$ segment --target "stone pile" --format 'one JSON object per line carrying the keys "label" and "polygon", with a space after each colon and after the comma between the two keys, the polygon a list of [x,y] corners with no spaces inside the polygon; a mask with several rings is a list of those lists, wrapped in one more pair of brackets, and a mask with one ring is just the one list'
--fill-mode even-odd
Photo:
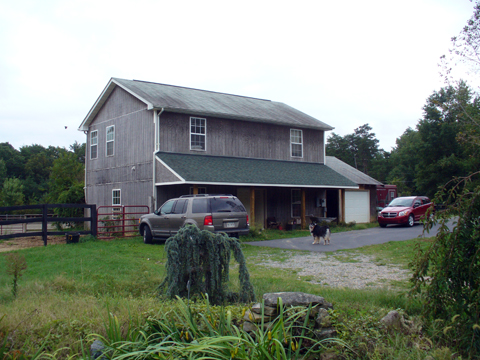
{"label": "stone pile", "polygon": [[[287,310],[292,307],[302,307],[307,308],[311,305],[310,317],[315,320],[315,324],[312,330],[319,340],[332,337],[336,335],[336,330],[331,325],[330,318],[328,310],[333,308],[332,304],[326,301],[323,297],[301,292],[281,292],[277,293],[267,293],[263,295],[264,304],[263,315],[263,322],[265,330],[269,328],[280,313],[277,308],[278,298],[282,299],[284,310]],[[262,321],[262,304],[258,303],[251,307],[251,310],[246,311],[244,319],[243,329],[248,332],[256,331],[261,325]]]}

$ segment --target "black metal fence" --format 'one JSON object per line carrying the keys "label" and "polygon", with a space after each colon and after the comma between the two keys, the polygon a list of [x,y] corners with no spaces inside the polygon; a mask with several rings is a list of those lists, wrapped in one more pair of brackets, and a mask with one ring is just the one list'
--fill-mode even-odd
{"label": "black metal fence", "polygon": [[[37,223],[41,223],[41,231],[23,232],[0,235],[0,240],[10,238],[37,236],[42,236],[45,247],[47,244],[47,235],[64,235],[70,231],[49,231],[48,227],[48,223],[82,222],[90,222],[90,230],[72,231],[79,234],[92,234],[93,236],[97,236],[97,214],[96,205],[86,204],[43,204],[39,205],[28,205],[18,206],[0,207],[0,213],[17,211],[34,210],[41,210],[41,217],[25,218],[19,218],[3,220],[0,219],[0,226],[4,226],[16,224]],[[49,216],[49,209],[72,209],[77,208],[90,209],[90,216],[86,217],[58,217]]]}

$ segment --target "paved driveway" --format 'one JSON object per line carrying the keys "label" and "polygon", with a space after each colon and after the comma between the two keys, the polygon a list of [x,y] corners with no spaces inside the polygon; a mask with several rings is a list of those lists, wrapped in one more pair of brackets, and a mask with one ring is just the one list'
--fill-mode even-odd
{"label": "paved driveway", "polygon": [[[316,245],[312,244],[313,240],[312,236],[307,237],[293,238],[274,240],[250,242],[245,243],[255,246],[262,246],[286,249],[306,250],[316,252],[327,252],[345,249],[357,248],[369,245],[380,244],[391,241],[401,241],[413,239],[422,236],[423,232],[423,224],[415,224],[412,228],[396,225],[390,225],[386,228],[382,228],[378,227],[364,230],[358,230],[332,234],[331,239],[331,244],[327,245],[320,244]],[[430,233],[426,233],[424,237],[429,237],[434,236],[438,231],[439,227],[438,225],[430,230]],[[447,226],[451,227],[453,222],[449,221]]]}

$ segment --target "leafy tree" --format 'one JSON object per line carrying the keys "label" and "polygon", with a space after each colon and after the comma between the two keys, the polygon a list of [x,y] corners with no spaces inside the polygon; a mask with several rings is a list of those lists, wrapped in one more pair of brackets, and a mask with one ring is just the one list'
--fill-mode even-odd
{"label": "leafy tree", "polygon": [[420,160],[421,153],[419,152],[421,141],[418,131],[408,128],[400,137],[396,139],[396,145],[391,154],[390,160],[393,166],[387,178],[388,183],[397,185],[397,189],[399,196],[406,196],[413,195],[418,193],[416,189],[415,180],[417,173],[417,167]]}
{"label": "leafy tree", "polygon": [[23,186],[20,180],[15,178],[9,178],[4,181],[3,186],[0,192],[0,206],[12,206],[23,205],[24,201]]}
{"label": "leafy tree", "polygon": [[346,135],[343,137],[334,133],[327,139],[326,150],[326,154],[330,156],[334,156],[348,164],[362,171],[367,174],[369,174],[370,166],[371,168],[376,161],[377,170],[380,166],[381,158],[385,158],[385,154],[383,150],[378,148],[379,141],[371,131],[372,129],[367,123],[354,130],[354,133]]}
{"label": "leafy tree", "polygon": [[69,147],[72,152],[74,152],[77,157],[78,161],[82,164],[85,164],[86,144],[87,143],[83,143],[81,144],[76,141],[74,141],[76,142]]}
{"label": "leafy tree", "polygon": [[7,171],[5,161],[2,159],[0,159],[0,188],[2,187],[3,183],[7,177]]}
{"label": "leafy tree", "polygon": [[[438,212],[435,219],[425,224],[428,230],[436,220],[440,223],[440,229],[430,247],[424,251],[420,249],[412,264],[414,272],[412,279],[414,293],[419,293],[424,303],[424,316],[432,322],[440,320],[445,324],[442,332],[434,335],[449,346],[455,347],[459,354],[468,358],[480,358],[480,187],[478,167],[478,145],[480,141],[480,121],[478,99],[474,99],[470,88],[461,81],[453,85],[449,85],[443,93],[436,94],[435,102],[425,110],[430,111],[429,120],[421,125],[434,132],[430,137],[434,141],[442,132],[447,138],[452,139],[456,144],[442,144],[435,141],[436,145],[447,147],[451,153],[447,153],[441,149],[430,148],[442,157],[438,165],[460,172],[471,172],[464,175],[455,177],[444,185],[435,196],[434,202],[446,204],[446,212]],[[460,36],[452,39],[454,46],[450,54],[469,64],[477,74],[480,69],[480,2],[476,2],[474,14],[462,31]],[[451,70],[445,57],[441,57],[446,65],[445,72],[447,80]],[[457,220],[451,229],[445,223],[453,217]]]}
{"label": "leafy tree", "polygon": [[7,178],[22,178],[24,165],[24,161],[22,156],[21,156],[19,151],[15,149],[12,145],[7,142],[5,143],[0,143],[0,157],[5,163],[7,171]]}
{"label": "leafy tree", "polygon": [[465,176],[470,171],[464,147],[457,140],[457,136],[461,129],[461,124],[460,120],[473,105],[472,90],[462,81],[457,87],[450,86],[433,93],[428,99],[424,109],[424,118],[418,122],[417,128],[422,142],[421,147],[417,149],[421,154],[417,168],[416,185],[420,192],[432,197],[438,189],[454,176]]}
{"label": "leafy tree", "polygon": [[60,199],[64,200],[68,199],[70,203],[83,203],[84,201],[83,191],[80,195],[77,190],[72,191],[71,188],[77,189],[80,187],[83,189],[84,169],[81,163],[77,162],[77,156],[71,152],[66,152],[59,155],[59,158],[54,161],[50,175],[49,186],[50,191],[47,198],[50,203],[56,203],[61,202]]}

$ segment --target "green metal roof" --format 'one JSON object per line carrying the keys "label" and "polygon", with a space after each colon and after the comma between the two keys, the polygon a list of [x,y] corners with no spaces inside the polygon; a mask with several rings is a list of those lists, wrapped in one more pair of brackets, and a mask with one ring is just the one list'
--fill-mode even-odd
{"label": "green metal roof", "polygon": [[278,186],[321,187],[348,188],[359,188],[356,184],[324,164],[290,161],[285,161],[261,159],[215,156],[165,152],[156,152],[157,158],[173,172],[181,178],[181,182],[190,183],[246,185]]}

